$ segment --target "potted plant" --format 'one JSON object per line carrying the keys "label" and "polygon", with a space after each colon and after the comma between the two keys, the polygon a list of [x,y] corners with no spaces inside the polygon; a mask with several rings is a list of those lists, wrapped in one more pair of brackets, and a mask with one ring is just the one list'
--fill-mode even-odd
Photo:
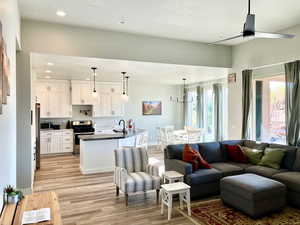
{"label": "potted plant", "polygon": [[6,196],[7,203],[15,204],[19,202],[23,197],[23,193],[20,191],[15,190],[13,186],[9,185],[4,189],[4,194],[5,192]]}

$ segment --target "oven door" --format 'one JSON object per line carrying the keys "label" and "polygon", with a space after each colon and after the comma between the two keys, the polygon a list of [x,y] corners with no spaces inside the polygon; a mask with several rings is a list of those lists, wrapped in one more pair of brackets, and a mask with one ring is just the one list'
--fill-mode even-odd
{"label": "oven door", "polygon": [[74,146],[73,153],[76,154],[80,154],[80,141],[79,136],[82,135],[94,135],[94,132],[82,132],[80,133],[74,133]]}

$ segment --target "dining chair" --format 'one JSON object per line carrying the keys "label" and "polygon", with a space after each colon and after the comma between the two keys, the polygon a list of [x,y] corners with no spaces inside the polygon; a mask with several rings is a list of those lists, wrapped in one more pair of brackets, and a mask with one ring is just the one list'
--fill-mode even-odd
{"label": "dining chair", "polygon": [[187,130],[188,143],[190,144],[195,143],[199,143],[203,141],[203,137],[204,133],[202,128],[194,128],[196,129]]}
{"label": "dining chair", "polygon": [[145,132],[141,134],[136,136],[135,145],[136,148],[145,148],[147,151],[148,147],[148,139],[149,137],[148,132]]}

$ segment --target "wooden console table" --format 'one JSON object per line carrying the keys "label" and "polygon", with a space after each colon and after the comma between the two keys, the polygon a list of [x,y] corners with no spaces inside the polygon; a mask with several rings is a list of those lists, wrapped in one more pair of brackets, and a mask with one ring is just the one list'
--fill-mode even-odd
{"label": "wooden console table", "polygon": [[35,225],[62,225],[61,215],[57,196],[56,196],[55,192],[42,192],[40,193],[35,193],[30,195],[26,195],[24,199],[20,203],[16,205],[14,204],[10,204],[6,205],[4,209],[0,218],[0,225],[22,225],[22,216],[24,211],[34,210],[42,208],[51,208],[51,219],[52,220],[38,223]]}

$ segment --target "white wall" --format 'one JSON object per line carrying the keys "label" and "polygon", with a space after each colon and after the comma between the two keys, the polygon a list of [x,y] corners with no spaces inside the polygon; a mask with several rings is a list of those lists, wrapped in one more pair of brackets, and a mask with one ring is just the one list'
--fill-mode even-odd
{"label": "white wall", "polygon": [[228,131],[229,139],[237,139],[241,138],[242,114],[242,79],[241,74],[242,70],[247,69],[251,69],[257,67],[291,61],[298,59],[300,59],[300,25],[281,31],[281,32],[295,34],[297,37],[291,40],[277,39],[261,39],[250,41],[246,43],[233,47],[233,67],[232,71],[237,73],[237,82],[233,84],[229,84],[229,90],[228,94],[229,98],[229,119],[228,117],[229,125]]}
{"label": "white wall", "polygon": [[[130,97],[130,102],[126,105],[125,110],[125,119],[134,119],[136,126],[149,130],[150,134],[150,140],[155,142],[155,128],[168,125],[174,125],[178,128],[182,128],[183,123],[182,116],[182,111],[183,105],[179,103],[175,103],[170,101],[170,96],[179,96],[180,92],[179,86],[169,85],[153,84],[144,82],[142,83],[134,82],[136,83],[131,82],[129,91]],[[155,100],[162,101],[162,116],[142,116],[142,101],[151,101]]]}
{"label": "white wall", "polygon": [[[108,31],[49,23],[24,20],[22,23],[22,51],[17,57],[18,61],[17,72],[22,75],[18,82],[18,116],[17,125],[19,136],[18,135],[17,161],[20,165],[17,169],[18,178],[17,179],[18,183],[21,187],[26,188],[31,186],[31,150],[32,146],[31,141],[30,113],[31,107],[31,87],[30,80],[31,76],[30,69],[30,53],[55,54],[60,55],[103,58],[133,60],[150,62],[167,63],[231,68],[231,47],[227,46],[216,46],[195,42],[182,41],[162,38],[158,38],[140,35]],[[154,119],[148,118],[149,121],[157,121]]]}
{"label": "white wall", "polygon": [[[17,42],[20,43],[20,21],[18,8],[17,4],[17,0],[1,0],[0,5],[0,21],[2,22],[3,30],[3,36],[5,41],[7,45],[7,53],[11,63],[10,67],[11,71],[11,75],[9,80],[11,88],[11,95],[8,99],[8,104],[3,106],[3,113],[0,117],[0,192],[2,197],[2,195],[2,191],[5,185],[9,184],[16,185],[16,54]],[[0,209],[2,206],[2,198],[0,196]]]}
{"label": "white wall", "polygon": [[[176,85],[170,85],[158,84],[143,82],[129,82],[129,93],[130,97],[128,102],[125,105],[125,114],[123,118],[118,118],[114,117],[108,118],[97,118],[93,119],[96,125],[98,129],[110,129],[113,125],[117,125],[118,121],[121,119],[134,119],[137,128],[145,129],[149,131],[149,140],[150,144],[156,142],[156,132],[155,128],[168,125],[175,125],[176,128],[183,128],[182,111],[183,105],[179,103],[175,103],[170,101],[170,96],[180,96],[180,87]],[[150,116],[142,116],[142,101],[148,101],[155,100],[162,101],[162,115]],[[74,105],[73,110],[73,120],[80,119],[92,119],[90,116],[85,116],[79,113],[79,107]],[[63,119],[57,119],[51,120],[45,119],[42,121],[52,121],[57,123],[61,123],[61,122],[65,124],[67,120]],[[81,110],[85,108],[89,109],[89,107],[81,106]]]}

